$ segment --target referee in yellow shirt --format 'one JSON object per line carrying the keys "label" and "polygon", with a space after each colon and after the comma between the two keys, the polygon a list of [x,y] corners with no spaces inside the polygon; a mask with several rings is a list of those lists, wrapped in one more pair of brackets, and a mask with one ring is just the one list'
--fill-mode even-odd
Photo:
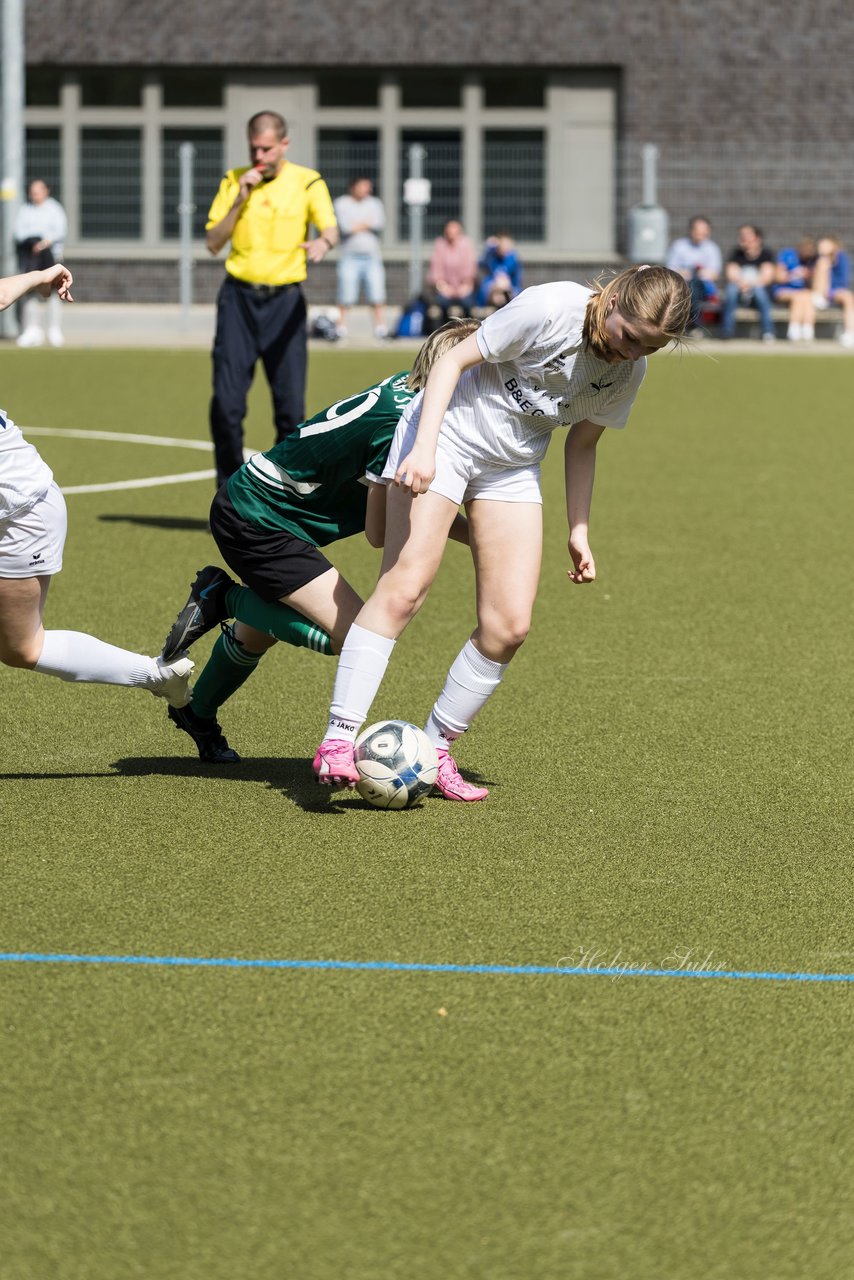
{"label": "referee in yellow shirt", "polygon": [[[307,273],[307,262],[318,263],[339,240],[336,220],[328,187],[318,172],[286,161],[289,140],[286,121],[278,113],[263,111],[248,120],[250,166],[227,171],[210,209],[206,226],[208,250],[216,256],[230,239],[232,245],[225,265],[227,274],[218,294],[216,331],[213,350],[213,395],[209,409],[219,485],[243,465],[243,427],[247,396],[257,360],[261,358],[272,393],[277,444],[303,421],[307,354],[307,311],[301,284]],[[319,237],[308,240],[309,224],[318,229]]]}

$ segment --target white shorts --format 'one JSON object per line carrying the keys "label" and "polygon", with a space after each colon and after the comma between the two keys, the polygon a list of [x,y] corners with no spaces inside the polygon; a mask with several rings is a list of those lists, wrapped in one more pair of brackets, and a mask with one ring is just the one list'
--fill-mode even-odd
{"label": "white shorts", "polygon": [[[428,490],[449,499],[458,506],[471,499],[485,499],[510,502],[527,502],[542,505],[539,462],[515,467],[500,465],[472,457],[448,435],[441,433],[436,452],[436,474]],[[416,414],[411,419],[402,419],[397,428],[381,479],[386,482],[393,480],[400,462],[410,451],[415,441],[420,416]]]}
{"label": "white shorts", "polygon": [[67,531],[67,513],[64,498],[57,484],[53,481],[45,496],[31,508],[0,523],[0,579],[22,579],[37,576],[51,576],[61,571],[64,545]]}

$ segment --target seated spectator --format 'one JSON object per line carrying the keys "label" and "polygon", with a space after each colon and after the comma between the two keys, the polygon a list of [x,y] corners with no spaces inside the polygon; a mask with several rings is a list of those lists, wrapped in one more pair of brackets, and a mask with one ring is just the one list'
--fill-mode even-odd
{"label": "seated spectator", "polygon": [[739,228],[737,245],[728,259],[725,270],[726,284],[721,334],[722,339],[731,339],[735,334],[736,312],[739,307],[753,306],[759,311],[762,340],[773,343],[775,336],[771,308],[770,290],[774,280],[776,267],[774,253],[764,246],[762,233],[759,228],[750,224],[745,224]]}
{"label": "seated spectator", "polygon": [[798,246],[785,248],[778,254],[775,279],[772,294],[774,301],[786,304],[789,310],[789,320],[786,338],[793,341],[805,340],[812,341],[815,335],[815,306],[813,302],[811,285],[816,256],[816,243],[814,237],[806,236],[799,241]]}
{"label": "seated spectator", "polygon": [[507,232],[501,232],[487,240],[479,264],[483,276],[478,293],[478,301],[480,306],[500,307],[506,304],[522,290],[522,266],[512,239]]}
{"label": "seated spectator", "polygon": [[721,249],[711,237],[711,227],[707,218],[697,215],[690,220],[687,236],[674,240],[668,249],[666,266],[680,274],[688,282],[692,297],[691,329],[701,328],[704,310],[709,302],[716,303],[719,299],[718,282],[723,266]]}
{"label": "seated spectator", "polygon": [[823,310],[832,304],[842,306],[844,316],[844,329],[838,340],[846,348],[854,348],[854,293],[851,288],[852,280],[851,260],[842,247],[840,240],[834,234],[819,238],[817,246],[817,256],[812,283],[812,298],[817,309]]}
{"label": "seated spectator", "polygon": [[449,310],[454,307],[463,316],[468,316],[476,301],[477,269],[476,251],[472,241],[464,232],[462,224],[457,220],[449,220],[444,226],[442,235],[434,241],[427,276],[429,289],[428,300],[441,309],[441,323],[447,322]]}

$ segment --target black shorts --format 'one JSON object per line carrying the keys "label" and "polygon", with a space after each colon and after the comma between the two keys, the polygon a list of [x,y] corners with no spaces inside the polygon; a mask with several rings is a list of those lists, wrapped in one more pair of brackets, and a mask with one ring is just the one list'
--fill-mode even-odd
{"label": "black shorts", "polygon": [[210,509],[210,529],[223,558],[236,575],[264,601],[270,603],[288,596],[332,567],[315,545],[300,539],[283,530],[266,529],[243,518],[230,503],[224,483],[218,491]]}

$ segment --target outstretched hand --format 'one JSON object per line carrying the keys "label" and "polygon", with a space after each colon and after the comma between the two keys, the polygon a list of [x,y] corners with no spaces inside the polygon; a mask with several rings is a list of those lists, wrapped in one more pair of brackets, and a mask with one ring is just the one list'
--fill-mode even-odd
{"label": "outstretched hand", "polygon": [[54,290],[63,302],[73,302],[74,300],[70,291],[73,280],[72,274],[67,267],[60,263],[56,263],[40,273],[41,279],[36,287],[41,296],[47,298]]}

